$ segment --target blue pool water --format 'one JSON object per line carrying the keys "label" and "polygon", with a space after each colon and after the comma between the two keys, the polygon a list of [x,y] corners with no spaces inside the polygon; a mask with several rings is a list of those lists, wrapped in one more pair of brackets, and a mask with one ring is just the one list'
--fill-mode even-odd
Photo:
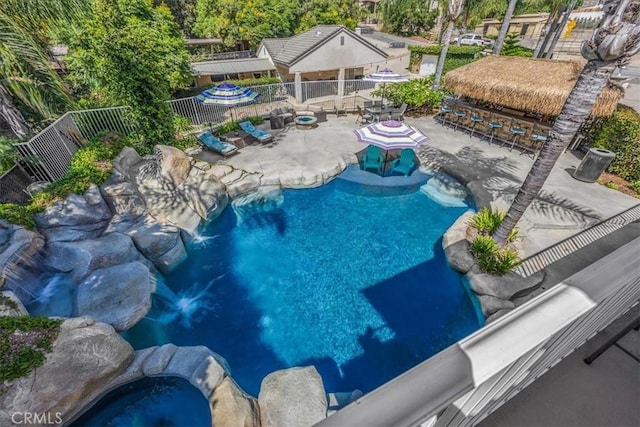
{"label": "blue pool water", "polygon": [[[119,388],[106,395],[103,399],[86,414],[73,423],[74,427],[176,427],[180,426],[189,427],[211,427],[211,417],[208,403],[197,389],[186,380],[175,378],[148,378]],[[171,405],[166,404],[171,401]]]}
{"label": "blue pool water", "polygon": [[202,229],[200,238],[188,246],[189,259],[165,278],[165,284],[176,294],[157,298],[148,317],[124,335],[135,347],[140,348],[172,342],[178,345],[206,345],[227,359],[234,379],[248,392],[257,396],[262,378],[272,371],[296,365],[315,365],[322,376],[327,391],[370,391],[477,329],[481,324],[472,300],[457,274],[448,268],[441,246],[441,235],[467,208],[443,208],[418,191],[405,194],[374,196],[357,188],[344,189],[338,180],[319,188],[302,190],[285,190],[279,199],[226,209],[222,216]]}

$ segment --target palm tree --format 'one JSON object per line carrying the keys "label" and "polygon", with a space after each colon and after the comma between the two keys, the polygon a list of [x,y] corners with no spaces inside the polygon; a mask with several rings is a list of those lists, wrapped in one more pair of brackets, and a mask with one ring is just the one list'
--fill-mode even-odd
{"label": "palm tree", "polygon": [[31,135],[31,127],[25,119],[23,114],[16,104],[16,100],[32,112],[44,119],[51,119],[70,104],[70,97],[59,76],[50,66],[50,60],[47,51],[51,36],[65,28],[81,16],[88,2],[80,0],[1,0],[0,5],[0,114],[7,122],[19,138]]}
{"label": "palm tree", "polygon": [[451,36],[455,22],[463,11],[464,0],[448,0],[447,9],[444,19],[447,23],[447,27],[441,42],[442,44],[442,50],[437,65],[436,73],[434,78],[433,89],[437,90],[439,87],[445,61],[450,42]]}
{"label": "palm tree", "polygon": [[514,11],[517,4],[518,0],[510,0],[504,17],[498,37],[494,45],[493,54],[499,55],[505,38],[507,34]]}
{"label": "palm tree", "polygon": [[525,211],[535,198],[544,184],[557,160],[573,138],[581,125],[589,116],[598,96],[607,84],[616,67],[626,65],[631,57],[640,51],[640,0],[614,0],[605,4],[605,15],[600,25],[595,31],[590,40],[584,42],[581,51],[582,55],[588,61],[578,78],[551,130],[549,139],[542,149],[514,200],[504,220],[493,237],[498,243],[503,244]]}

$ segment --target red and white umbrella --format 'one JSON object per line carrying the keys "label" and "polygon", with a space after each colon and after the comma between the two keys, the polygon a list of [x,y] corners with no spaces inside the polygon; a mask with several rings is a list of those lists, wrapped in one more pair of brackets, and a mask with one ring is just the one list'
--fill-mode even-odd
{"label": "red and white umbrella", "polygon": [[407,148],[416,148],[430,139],[419,130],[402,122],[390,120],[371,124],[365,127],[354,131],[359,142],[374,145],[386,150],[391,150]]}

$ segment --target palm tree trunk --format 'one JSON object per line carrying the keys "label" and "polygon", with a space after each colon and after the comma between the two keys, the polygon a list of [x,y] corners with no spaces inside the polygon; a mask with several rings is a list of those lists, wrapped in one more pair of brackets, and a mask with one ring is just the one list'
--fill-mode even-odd
{"label": "palm tree trunk", "polygon": [[515,198],[503,221],[493,237],[500,244],[505,244],[507,238],[525,211],[534,200],[547,179],[559,157],[569,144],[584,121],[588,118],[599,95],[606,85],[616,67],[616,63],[593,60],[587,62],[552,128],[549,139],[543,147]]}
{"label": "palm tree trunk", "polygon": [[570,14],[578,1],[574,0],[567,7],[566,11],[563,14],[563,16],[559,26],[554,36],[550,46],[545,55],[545,58],[551,58],[551,57],[559,39],[565,28],[569,19]]}
{"label": "palm tree trunk", "polygon": [[448,21],[447,24],[447,28],[444,34],[442,42],[442,48],[440,56],[438,60],[435,77],[434,76],[433,89],[438,90],[440,85],[440,81],[442,77],[443,69],[447,54],[454,25],[454,21]]}
{"label": "palm tree trunk", "polygon": [[552,11],[549,16],[544,28],[544,36],[541,36],[537,44],[533,54],[533,58],[538,58],[543,54],[544,50],[550,39],[554,23],[557,19],[556,12]]}
{"label": "palm tree trunk", "polygon": [[0,114],[9,125],[14,133],[19,138],[23,138],[33,135],[30,127],[27,123],[22,114],[15,106],[10,96],[1,84],[0,86]]}
{"label": "palm tree trunk", "polygon": [[505,38],[507,34],[510,24],[510,22],[518,0],[510,0],[508,6],[506,13],[503,19],[502,25],[497,39],[496,40],[492,54],[499,55]]}

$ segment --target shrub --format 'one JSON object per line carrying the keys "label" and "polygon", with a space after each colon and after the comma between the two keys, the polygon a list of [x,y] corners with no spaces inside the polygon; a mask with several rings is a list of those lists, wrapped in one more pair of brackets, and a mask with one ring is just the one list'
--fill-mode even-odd
{"label": "shrub", "polygon": [[594,130],[592,143],[594,147],[602,148],[612,151],[617,155],[609,167],[608,171],[628,181],[632,182],[640,180],[640,114],[632,108],[622,105],[618,105],[612,116],[606,119]]}
{"label": "shrub", "polygon": [[370,93],[374,96],[382,96],[384,91],[385,98],[391,101],[396,105],[400,105],[403,103],[407,103],[409,111],[429,113],[436,106],[442,103],[445,93],[440,90],[436,91],[432,90],[433,78],[431,77],[419,79],[413,79],[408,82],[398,83],[381,88],[375,89]]}
{"label": "shrub", "polygon": [[500,54],[506,56],[531,57],[533,56],[533,50],[519,45],[519,39],[517,33],[509,33],[505,38]]}
{"label": "shrub", "polygon": [[490,236],[478,235],[470,245],[470,249],[477,260],[481,270],[488,273],[498,275],[502,275],[510,271],[521,263],[516,251],[507,247],[501,247]]}
{"label": "shrub", "polygon": [[[478,58],[478,53],[482,51],[483,47],[469,46],[462,46],[450,45],[447,52],[447,55],[443,69],[444,74],[449,71],[472,62]],[[409,46],[408,48],[410,52],[410,62],[409,69],[414,70],[422,61],[422,55],[430,55],[439,56],[442,49],[442,45],[429,45],[427,46]]]}
{"label": "shrub", "polygon": [[0,317],[0,395],[9,381],[27,376],[32,370],[42,365],[46,353],[51,351],[51,347],[59,332],[59,327],[63,320],[58,319],[52,319],[45,317],[19,316]]}
{"label": "shrub", "polygon": [[[240,130],[239,121],[233,121],[222,124],[215,129],[215,135],[219,136],[225,134],[229,132],[238,131]],[[264,121],[263,117],[255,116],[254,117],[250,117],[240,120],[243,121],[250,121],[252,124],[257,125],[262,124]]]}
{"label": "shrub", "polygon": [[477,229],[480,234],[490,236],[494,234],[505,217],[505,212],[494,211],[486,207],[485,207],[478,211],[470,220],[468,224]]}
{"label": "shrub", "polygon": [[635,191],[636,191],[636,193],[640,194],[640,180],[638,181],[636,181],[629,184],[629,187]]}
{"label": "shrub", "polygon": [[13,167],[16,162],[21,158],[14,146],[15,143],[20,142],[17,139],[0,136],[0,175],[1,175]]}

